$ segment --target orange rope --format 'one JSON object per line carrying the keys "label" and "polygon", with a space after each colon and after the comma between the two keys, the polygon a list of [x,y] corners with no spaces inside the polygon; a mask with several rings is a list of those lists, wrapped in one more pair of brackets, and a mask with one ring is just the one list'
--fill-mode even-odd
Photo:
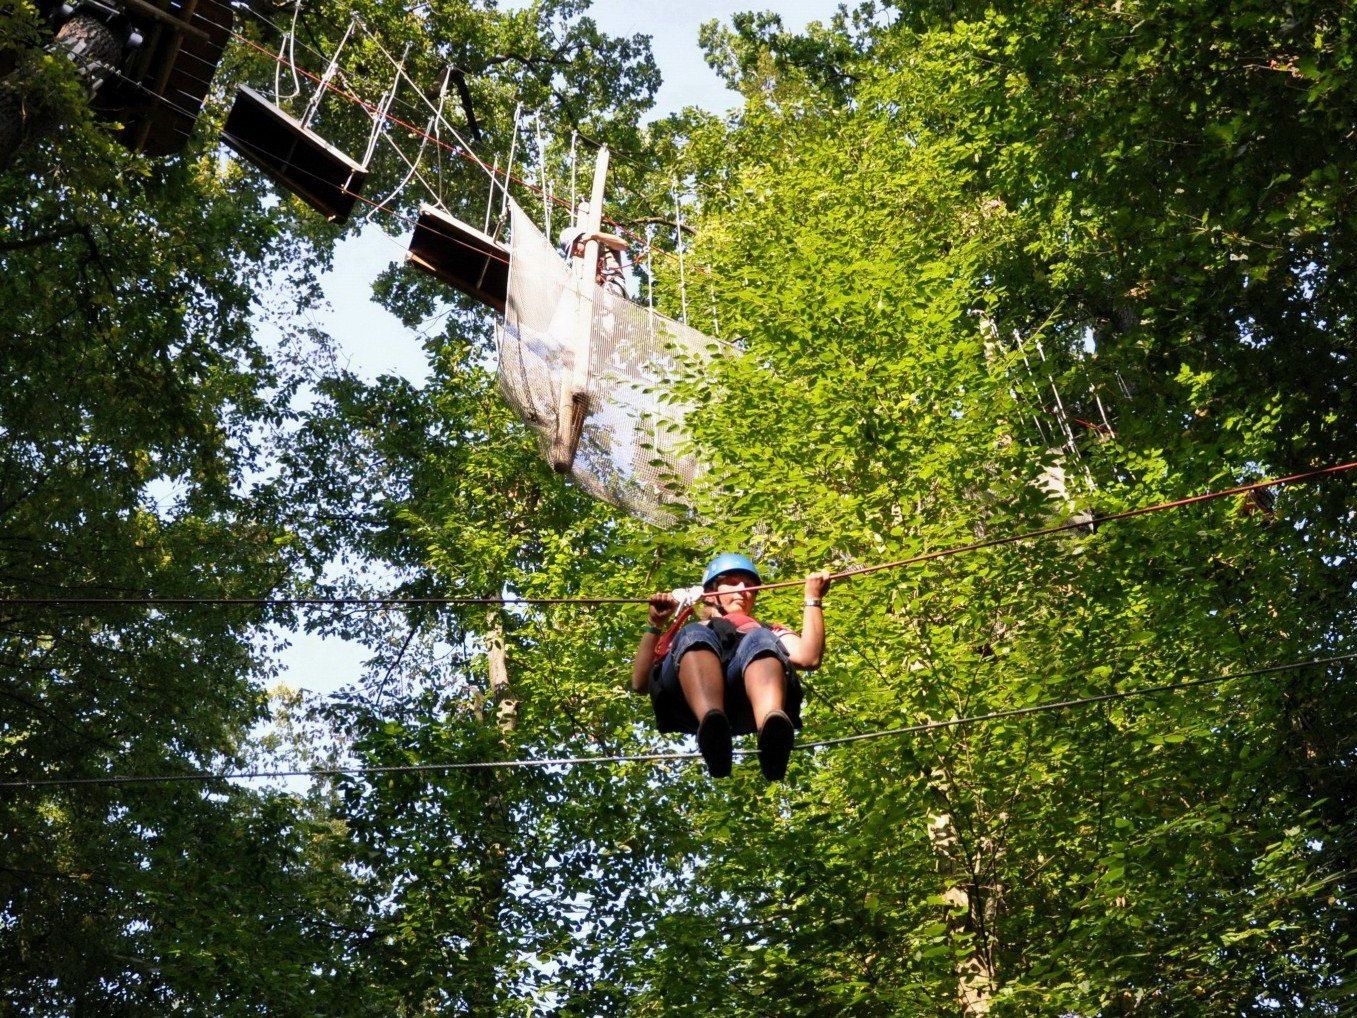
{"label": "orange rope", "polygon": [[[29,606],[174,606],[209,605],[301,607],[316,606],[383,608],[404,606],[501,605],[569,605],[648,604],[650,597],[460,597],[406,597],[394,596],[326,598],[290,597],[180,597],[149,595],[143,596],[20,598],[0,598],[0,605]],[[847,579],[989,548],[1019,542],[1241,494],[1269,487],[1300,483],[1357,469],[1357,461],[1352,462],[1130,509],[1098,517],[952,547],[889,562],[854,568],[831,574],[830,580]],[[779,590],[801,585],[802,579],[747,586],[748,591]]]}

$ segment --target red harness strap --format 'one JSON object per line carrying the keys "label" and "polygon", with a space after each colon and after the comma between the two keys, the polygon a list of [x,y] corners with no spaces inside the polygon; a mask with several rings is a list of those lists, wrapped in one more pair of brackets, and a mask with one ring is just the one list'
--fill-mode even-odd
{"label": "red harness strap", "polygon": [[653,662],[659,662],[667,654],[677,634],[694,610],[694,605],[688,605],[680,611],[669,628],[660,638],[657,642],[654,651]]}
{"label": "red harness strap", "polygon": [[751,616],[747,614],[739,612],[728,612],[722,616],[726,622],[733,626],[742,633],[746,633],[759,626],[759,623]]}

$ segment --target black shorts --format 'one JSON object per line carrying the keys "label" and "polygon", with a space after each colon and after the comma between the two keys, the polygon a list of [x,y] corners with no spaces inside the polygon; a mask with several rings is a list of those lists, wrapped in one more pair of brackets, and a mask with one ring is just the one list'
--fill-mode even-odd
{"label": "black shorts", "polygon": [[798,731],[802,726],[800,712],[803,696],[801,684],[795,671],[788,664],[786,650],[769,629],[758,629],[744,635],[735,644],[721,640],[710,627],[693,622],[680,630],[667,656],[652,669],[650,695],[658,730],[663,733],[674,732],[696,733],[699,724],[682,692],[678,677],[678,663],[687,652],[701,648],[717,654],[723,669],[725,710],[735,734],[748,734],[757,731],[752,709],[744,685],[744,669],[754,660],[769,656],[776,657],[782,663],[787,682],[783,709]]}

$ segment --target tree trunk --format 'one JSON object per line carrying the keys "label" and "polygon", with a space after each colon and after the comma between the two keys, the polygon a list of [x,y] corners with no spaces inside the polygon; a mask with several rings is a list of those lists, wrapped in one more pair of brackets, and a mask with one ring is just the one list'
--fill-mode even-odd
{"label": "tree trunk", "polygon": [[[998,982],[997,942],[996,920],[1003,889],[997,884],[987,884],[982,878],[985,865],[981,846],[965,846],[950,811],[931,814],[928,831],[931,843],[939,858],[940,869],[953,881],[943,894],[949,910],[948,923],[949,939],[970,944],[970,950],[954,963],[959,1011],[964,1018],[988,1014]],[[951,779],[941,767],[929,774],[929,785],[944,803],[949,801],[954,789]]]}
{"label": "tree trunk", "polygon": [[514,730],[516,723],[517,701],[511,697],[502,619],[499,609],[492,609],[489,615],[486,633],[487,652],[489,671],[489,701],[494,710],[497,724],[506,735]]}
{"label": "tree trunk", "polygon": [[67,51],[91,93],[95,93],[114,70],[122,57],[122,47],[112,30],[95,18],[85,15],[75,15],[62,24],[56,35],[56,42]]}
{"label": "tree trunk", "polygon": [[[92,96],[115,70],[122,57],[122,45],[111,29],[95,18],[85,15],[75,15],[61,25],[49,50],[65,51],[75,65],[86,88]],[[10,74],[0,84],[0,169],[8,165],[24,142],[42,137],[56,128],[58,120],[51,103],[35,95],[26,95],[21,85],[22,73],[21,69]]]}
{"label": "tree trunk", "polygon": [[[482,793],[481,817],[476,831],[480,857],[477,905],[473,908],[469,939],[467,981],[463,992],[465,1012],[470,1015],[494,1015],[501,990],[501,976],[508,959],[508,950],[501,926],[500,913],[507,899],[510,874],[510,850],[514,837],[512,816],[506,796],[507,772],[487,770],[478,777]],[[496,723],[506,746],[516,724],[517,701],[512,699],[501,609],[493,608],[488,612],[484,634],[489,674],[489,688],[484,719]]]}

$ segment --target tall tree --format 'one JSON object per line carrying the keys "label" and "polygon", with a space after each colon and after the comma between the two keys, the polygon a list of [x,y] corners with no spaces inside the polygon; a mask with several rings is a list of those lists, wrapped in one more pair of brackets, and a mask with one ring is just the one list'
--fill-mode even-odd
{"label": "tall tree", "polygon": [[[693,150],[711,154],[703,253],[722,285],[722,321],[746,342],[750,361],[722,362],[694,396],[708,400],[713,426],[700,437],[714,467],[716,536],[755,535],[769,557],[803,569],[818,561],[868,562],[1038,525],[1056,513],[1097,512],[1334,461],[1350,448],[1342,284],[1326,282],[1351,237],[1323,181],[1346,174],[1335,88],[1289,88],[1276,73],[1334,81],[1345,65],[1345,8],[1176,10],[1172,25],[1125,5],[1022,11],[916,6],[873,38],[847,104],[814,65],[790,65],[753,30],[725,37],[749,104],[733,138],[715,127]],[[669,1002],[722,992],[732,964],[751,1012],[780,999],[788,1009],[1135,1012],[1340,1010],[1352,917],[1343,890],[1352,836],[1345,769],[1347,694],[1341,665],[1041,721],[1006,722],[854,751],[816,768],[769,833],[720,854],[705,901],[735,902],[724,928],[750,931]],[[1350,482],[1282,494],[1275,505],[1221,505],[953,561],[906,580],[873,578],[837,594],[830,620],[840,656],[815,687],[861,724],[891,725],[1323,655],[1351,647]],[[1249,225],[1248,249],[1223,247],[1216,220]],[[748,874],[780,859],[749,916]],[[1073,503],[1045,497],[1056,466]],[[756,421],[758,457],[732,421]],[[1226,121],[1234,132],[1224,148],[1211,125]],[[776,846],[814,844],[813,859]],[[1104,422],[1089,390],[1111,407]]]}
{"label": "tall tree", "polygon": [[[433,581],[526,592],[633,591],[690,581],[703,550],[749,546],[780,579],[829,563],[866,564],[1330,462],[1350,446],[1342,253],[1350,239],[1341,182],[1348,13],[1337,5],[1178,10],[1172,19],[1124,4],[997,11],[978,5],[914,5],[892,17],[845,17],[799,41],[765,18],[707,34],[748,105],[733,125],[690,114],[654,132],[678,140],[703,204],[697,257],[716,286],[722,330],[744,348],[677,387],[698,406],[695,435],[708,468],[700,513],[677,535],[656,534],[571,500],[532,460],[528,437],[496,408],[467,348],[447,342],[439,383],[453,393],[407,434],[449,424],[458,441],[441,449],[388,432],[373,441],[408,458],[405,517]],[[545,1005],[561,1011],[776,1013],[1340,1013],[1351,941],[1348,669],[1343,665],[841,747],[797,758],[789,784],[763,792],[747,766],[725,787],[688,770],[571,770],[517,791],[511,891],[500,899],[502,1009]],[[1098,694],[1321,656],[1351,647],[1350,483],[1339,479],[1258,501],[1215,503],[858,580],[831,593],[829,665],[812,679],[811,732],[831,736]],[[640,618],[608,610],[515,612],[508,635],[520,754],[653,746],[619,689]],[[500,753],[490,723],[438,717],[447,702],[426,697],[396,730],[362,721],[361,744],[386,760],[417,740],[457,731],[446,753]],[[455,860],[476,874],[503,813],[458,820]],[[403,899],[399,907],[419,944],[442,929]],[[384,815],[381,789],[351,801],[356,824]],[[471,641],[471,685],[488,688],[483,644]],[[1231,249],[1215,221],[1248,225],[1247,244]],[[762,614],[795,623],[795,608],[768,596]],[[467,791],[438,788],[445,818]]]}
{"label": "tall tree", "polygon": [[[717,298],[721,331],[741,349],[672,384],[690,402],[705,473],[695,515],[669,534],[626,519],[552,477],[495,393],[485,323],[462,302],[430,345],[431,383],[306,376],[316,399],[294,419],[287,375],[252,338],[248,293],[284,263],[302,294],[336,233],[201,153],[157,170],[112,151],[67,88],[75,130],[6,178],[5,310],[25,342],[5,349],[6,571],[12,596],[53,591],[263,592],[314,579],[317,591],[361,588],[320,578],[331,559],[385,564],[410,594],[641,592],[690,582],[704,552],[744,546],[779,580],[822,566],[872,563],[1334,461],[1349,450],[1351,14],[1338,3],[1158,7],[1122,2],[1006,9],[954,3],[859,11],[797,37],[766,16],[706,30],[714,62],[747,97],[730,123],[691,112],[641,133],[634,121],[654,78],[642,41],[603,40],[580,6],[364,5],[345,90],[377,95],[407,38],[418,81],[458,61],[495,150],[505,151],[518,96],[552,124],[650,152],[624,163],[620,209],[645,218],[678,171],[700,196],[699,270]],[[221,788],[27,790],[4,805],[6,1002],[29,1012],[93,1007],[512,1013],[1342,1013],[1350,1001],[1352,810],[1351,667],[1338,665],[827,748],[796,756],[788,783],[766,788],[747,763],[722,784],[681,763],[353,777],[300,798]],[[1335,480],[1250,501],[1216,502],[863,577],[829,595],[830,657],[810,685],[807,738],[832,737],[1204,677],[1351,649],[1351,482]],[[314,712],[344,757],[383,765],[623,752],[663,747],[622,687],[642,619],[632,607],[549,607],[337,616],[321,624],[374,646],[370,681]],[[274,616],[252,609],[125,609],[97,616],[9,604],[3,761],[18,776],[195,767],[243,758],[267,665],[248,638]],[[412,324],[439,310],[445,294],[426,280],[391,272],[380,299]],[[350,12],[322,4],[300,17],[311,60],[332,52]],[[362,150],[371,122],[328,99],[319,124],[348,151]],[[224,72],[258,81],[270,59],[240,46]],[[146,502],[152,480],[175,479],[183,494],[164,512]],[[393,153],[375,167],[375,194],[407,172]],[[795,603],[770,593],[759,614],[795,624]],[[497,713],[502,662],[516,710],[511,727]],[[451,204],[471,216],[483,192],[457,182]],[[661,300],[684,284],[660,261]],[[254,478],[266,447],[278,474]]]}
{"label": "tall tree", "polygon": [[[74,606],[46,601],[71,597],[258,598],[297,589],[321,574],[342,532],[362,526],[362,505],[292,501],[299,490],[274,470],[295,426],[294,396],[320,382],[329,351],[290,318],[319,299],[315,281],[340,233],[275,191],[251,169],[219,158],[214,141],[233,82],[274,76],[263,53],[278,42],[269,23],[289,13],[261,8],[245,19],[185,156],[156,164],[123,152],[91,116],[74,68],[57,53],[25,52],[2,65],[31,75],[61,132],[25,150],[0,178],[5,346],[0,354],[4,604],[0,627],[6,677],[0,708],[4,780],[172,774],[246,764],[257,757],[251,735],[268,716],[266,626],[298,624],[292,612],[248,606]],[[390,1012],[409,998],[381,962],[384,901],[364,891],[363,871],[329,797],[188,782],[12,788],[0,808],[3,979],[0,999],[20,1013],[121,1010]],[[395,75],[377,43],[417,42],[408,68],[416,81],[455,52],[465,61],[493,145],[510,134],[513,92],[542,100],[559,74],[609,83],[606,98],[579,106],[579,121],[616,112],[621,132],[647,97],[650,66],[643,42],[610,40],[567,4],[517,14],[451,5],[414,15],[401,4],[372,3],[360,10],[372,32],[358,34],[342,95],[329,97],[316,124],[350,151],[362,152],[371,120],[349,98],[375,99]],[[306,64],[333,50],[352,12],[336,5],[306,9],[295,49]],[[384,147],[373,165],[373,185],[394,188],[406,172],[398,156]],[[31,8],[4,15],[26,31],[4,34],[4,45],[37,45],[42,37]],[[590,47],[613,59],[607,76],[587,69],[581,55]],[[337,433],[326,456],[342,463]]]}

